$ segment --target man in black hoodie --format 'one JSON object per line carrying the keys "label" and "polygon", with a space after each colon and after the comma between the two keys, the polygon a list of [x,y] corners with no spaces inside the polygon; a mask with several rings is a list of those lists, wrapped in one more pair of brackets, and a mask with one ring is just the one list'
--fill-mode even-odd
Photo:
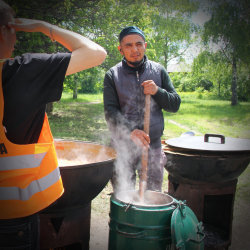
{"label": "man in black hoodie", "polygon": [[[145,54],[147,46],[144,33],[138,28],[133,25],[122,30],[119,36],[119,44],[118,49],[123,57],[122,61],[113,67],[106,73],[104,81],[104,101],[105,117],[112,135],[111,143],[114,147],[118,154],[115,167],[112,178],[112,184],[115,191],[134,188],[136,176],[136,170],[140,170],[141,149],[146,147],[149,151],[147,177],[147,189],[161,191],[163,179],[163,168],[166,163],[166,157],[161,147],[161,138],[164,128],[164,121],[162,109],[169,112],[177,112],[181,102],[180,96],[176,92],[164,67],[158,63],[149,60]],[[150,125],[149,136],[143,130],[145,99],[145,94],[151,94],[150,121]]]}

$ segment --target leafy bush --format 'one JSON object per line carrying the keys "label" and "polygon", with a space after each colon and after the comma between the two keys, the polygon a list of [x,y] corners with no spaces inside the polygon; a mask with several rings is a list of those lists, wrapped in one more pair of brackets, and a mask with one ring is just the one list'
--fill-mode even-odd
{"label": "leafy bush", "polygon": [[64,91],[69,92],[75,92],[76,88],[78,93],[99,93],[103,91],[103,83],[105,72],[101,67],[93,67],[95,68],[88,69],[66,77],[64,83]]}
{"label": "leafy bush", "polygon": [[203,88],[205,90],[211,90],[212,86],[213,88],[213,84],[210,80],[206,79],[202,79],[198,84],[198,86]]}
{"label": "leafy bush", "polygon": [[[214,71],[202,69],[196,71],[191,73],[175,72],[169,74],[174,86],[178,92],[195,92],[195,98],[201,99],[212,100],[225,100],[230,101],[232,94],[231,88],[232,82],[232,75],[230,66],[223,65],[222,70]],[[238,101],[245,102],[250,100],[250,83],[249,70],[247,66],[238,67],[237,87]]]}
{"label": "leafy bush", "polygon": [[190,73],[184,73],[174,72],[169,74],[170,78],[173,83],[173,84],[178,91],[185,92],[190,92],[195,91],[196,85],[197,85],[195,79],[193,78],[192,77]]}

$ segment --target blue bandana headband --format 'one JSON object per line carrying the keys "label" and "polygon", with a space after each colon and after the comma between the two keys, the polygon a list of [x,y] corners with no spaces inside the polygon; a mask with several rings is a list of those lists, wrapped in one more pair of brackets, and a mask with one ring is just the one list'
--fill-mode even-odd
{"label": "blue bandana headband", "polygon": [[120,33],[119,37],[119,41],[120,43],[122,39],[126,36],[132,34],[136,34],[141,36],[144,40],[145,42],[145,36],[142,30],[141,30],[135,26],[129,26],[131,27],[127,27],[123,29]]}

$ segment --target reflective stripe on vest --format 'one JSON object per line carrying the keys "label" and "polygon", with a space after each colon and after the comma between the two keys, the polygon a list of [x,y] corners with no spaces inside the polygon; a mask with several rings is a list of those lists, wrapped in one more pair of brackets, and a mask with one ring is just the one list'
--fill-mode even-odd
{"label": "reflective stripe on vest", "polygon": [[29,185],[29,186],[23,189],[18,187],[0,187],[0,200],[20,200],[25,201],[30,199],[32,195],[36,194],[35,193],[43,191],[49,187],[57,182],[60,178],[60,173],[58,168],[57,168],[49,174],[42,178],[41,179],[32,181]]}
{"label": "reflective stripe on vest", "polygon": [[0,158],[0,171],[11,170],[21,169],[30,168],[34,168],[39,167],[46,153],[39,153],[41,154],[31,155],[26,155],[18,156],[6,157]]}
{"label": "reflective stripe on vest", "polygon": [[45,114],[43,126],[37,143],[31,144],[18,145],[10,142],[7,138],[2,123],[3,119],[4,101],[2,86],[2,72],[3,60],[0,60],[0,219],[8,219],[24,217],[38,212],[48,206],[60,197],[64,192],[53,139],[50,129],[46,113]]}

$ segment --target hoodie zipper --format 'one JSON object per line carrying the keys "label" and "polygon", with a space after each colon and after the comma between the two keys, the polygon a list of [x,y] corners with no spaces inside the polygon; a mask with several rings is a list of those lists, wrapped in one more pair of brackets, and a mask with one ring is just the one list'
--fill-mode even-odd
{"label": "hoodie zipper", "polygon": [[[138,84],[139,86],[138,85],[138,90],[140,90],[141,89],[139,76],[139,72],[137,71],[136,70],[136,75]],[[139,91],[138,95],[140,106],[141,104],[141,96]],[[141,112],[141,115],[140,113],[142,121],[145,119],[143,119],[144,115],[144,112]]]}
{"label": "hoodie zipper", "polygon": [[138,84],[139,82],[139,72],[137,70],[136,73]]}

